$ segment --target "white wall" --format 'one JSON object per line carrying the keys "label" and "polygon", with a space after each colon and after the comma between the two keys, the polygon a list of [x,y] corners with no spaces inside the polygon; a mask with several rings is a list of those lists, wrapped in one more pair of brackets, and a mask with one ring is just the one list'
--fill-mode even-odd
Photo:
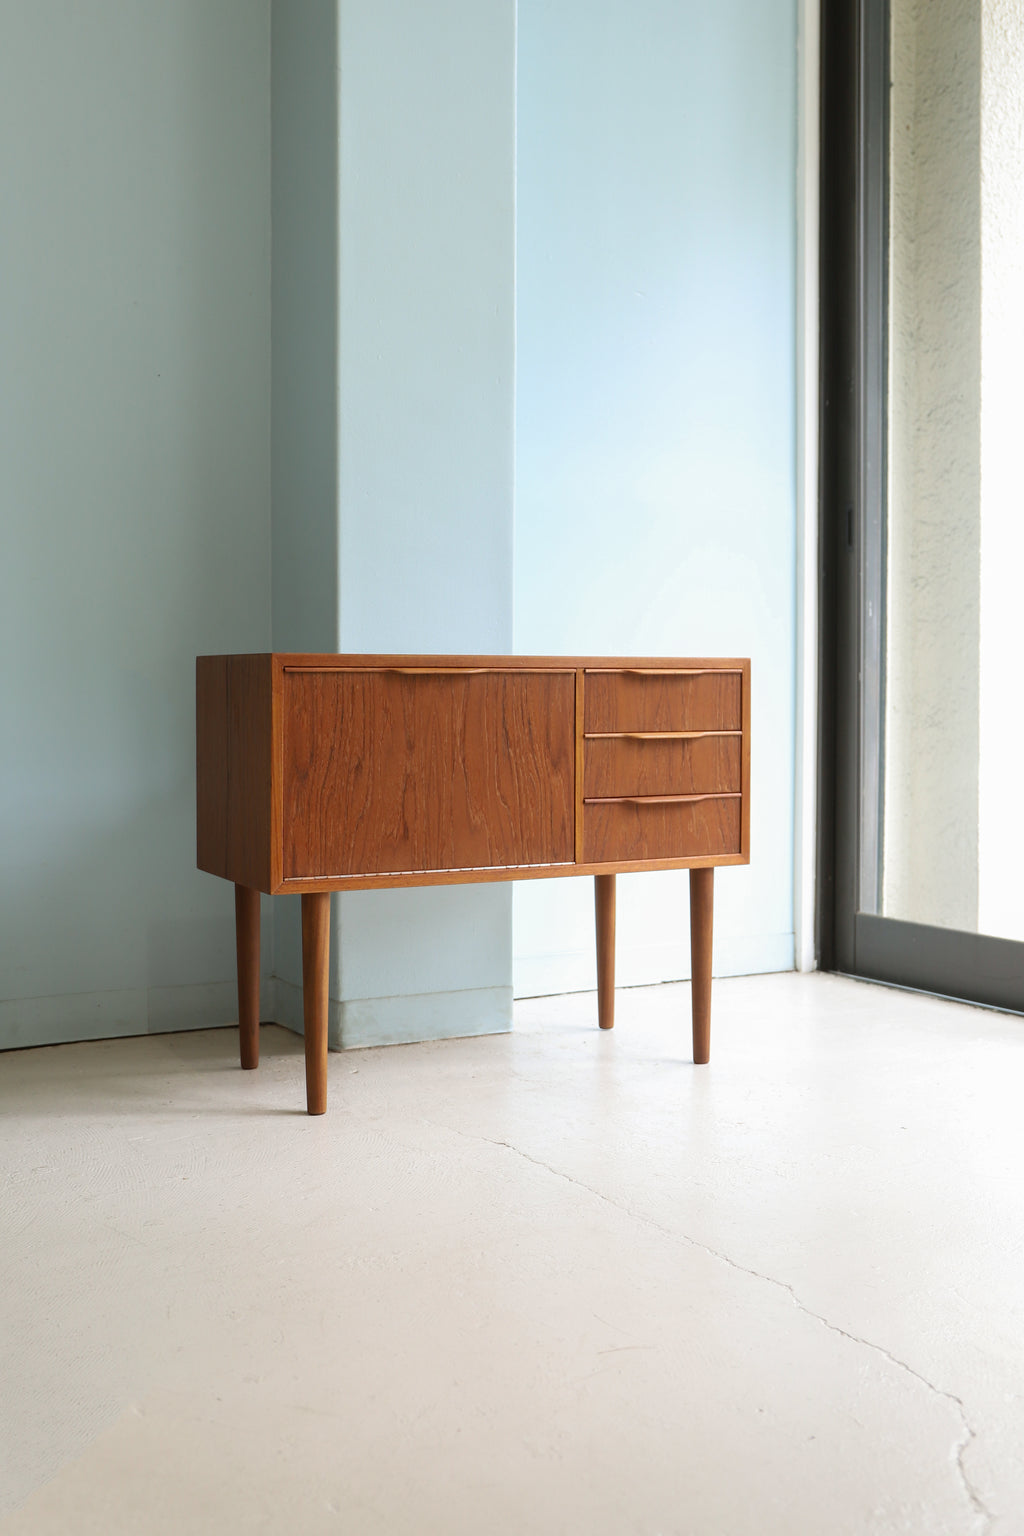
{"label": "white wall", "polygon": [[[791,0],[727,0],[712,6],[649,0],[519,0],[518,338],[515,641],[517,652],[751,656],[753,665],[752,866],[717,874],[715,968],[718,974],[789,968],[793,963],[795,449],[796,13]],[[516,891],[516,991],[521,995],[595,985],[591,881],[523,884]],[[618,976],[625,984],[688,976],[687,876],[661,873],[619,880]]]}
{"label": "white wall", "polygon": [[0,3],[0,358],[0,620],[3,789],[0,814],[0,1046],[226,1022],[235,1017],[232,892],[195,869],[193,728],[195,653],[265,649],[269,642],[269,6],[261,0],[31,0]]}

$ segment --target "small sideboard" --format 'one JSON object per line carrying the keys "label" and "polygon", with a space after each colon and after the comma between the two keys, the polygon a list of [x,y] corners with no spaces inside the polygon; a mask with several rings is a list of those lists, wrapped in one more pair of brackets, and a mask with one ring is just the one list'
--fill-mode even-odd
{"label": "small sideboard", "polygon": [[600,1028],[612,1028],[614,1012],[615,875],[635,871],[689,868],[694,1062],[709,1061],[714,866],[749,862],[750,740],[750,663],[746,660],[655,658],[274,654],[197,658],[197,863],[235,886],[241,1066],[255,1068],[259,1055],[259,893],[300,895],[302,909],[303,998],[308,1111],[320,1115],[326,1108],[330,892],[376,888],[594,875]]}

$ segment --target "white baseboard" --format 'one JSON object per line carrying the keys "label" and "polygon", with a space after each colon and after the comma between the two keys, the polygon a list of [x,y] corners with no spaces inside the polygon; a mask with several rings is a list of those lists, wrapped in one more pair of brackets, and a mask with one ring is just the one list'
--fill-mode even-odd
{"label": "white baseboard", "polygon": [[[593,946],[583,949],[543,955],[518,955],[514,962],[514,992],[516,999],[596,989],[596,961]],[[793,933],[714,937],[714,976],[732,976],[787,971],[794,968],[794,937]],[[679,945],[660,945],[623,947],[616,957],[616,985],[637,986],[690,979],[688,947],[685,942]]]}
{"label": "white baseboard", "polygon": [[[162,988],[138,988],[0,1001],[0,1050],[217,1027],[237,1027],[237,992],[233,981]],[[329,1018],[329,1044],[332,1050],[507,1032],[512,1026],[512,988],[499,987],[340,1002],[331,998]],[[302,988],[277,978],[264,978],[261,983],[260,1020],[276,1022],[302,1034]]]}
{"label": "white baseboard", "polygon": [[[330,999],[328,1027],[329,1048],[337,1050],[508,1032],[512,1026],[512,987],[494,987],[353,1000]],[[302,988],[277,977],[274,982],[274,1016],[277,1022],[296,1032],[302,1034]]]}
{"label": "white baseboard", "polygon": [[[261,1020],[271,1020],[299,1035],[303,1034],[303,1010],[302,987],[275,976],[263,988],[266,1001],[261,1008]],[[341,1003],[331,996],[328,1006],[328,1039],[329,1049],[339,1049],[341,1036]]]}
{"label": "white baseboard", "polygon": [[0,1049],[22,1048],[80,1041],[163,1033],[230,1025],[237,1022],[236,986],[235,981],[156,988],[133,988],[0,1001]]}
{"label": "white baseboard", "polygon": [[[335,1050],[507,1032],[512,1026],[512,998],[592,990],[596,987],[595,956],[590,949],[516,958],[514,986],[341,1001],[330,999],[329,1044]],[[172,987],[127,989],[0,1001],[0,1050],[215,1027],[237,1026],[236,986],[233,981]],[[715,939],[715,976],[755,974],[793,969],[794,936],[784,934]],[[637,947],[617,957],[617,985],[632,986],[689,979],[688,956],[685,945]],[[302,1034],[302,988],[277,977],[262,979],[260,1017]]]}

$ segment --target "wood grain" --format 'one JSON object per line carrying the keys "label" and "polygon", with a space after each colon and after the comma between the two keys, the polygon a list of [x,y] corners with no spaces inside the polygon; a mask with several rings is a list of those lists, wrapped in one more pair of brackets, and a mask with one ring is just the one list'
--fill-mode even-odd
{"label": "wood grain", "polygon": [[[300,893],[474,882],[651,869],[750,860],[750,662],[730,659],[495,657],[287,654],[250,657],[204,657],[197,660],[197,858],[200,868],[264,891]],[[297,876],[284,868],[286,696],[298,679],[285,672],[290,665],[314,665],[328,683],[335,677],[368,672],[368,663],[409,668],[408,684],[419,687],[421,671],[467,667],[520,676],[575,671],[577,682],[577,734],[581,731],[590,695],[608,685],[600,674],[615,673],[613,682],[646,690],[706,683],[694,674],[713,672],[742,679],[741,839],[737,852],[680,854],[676,842],[671,853],[637,857],[635,851],[648,845],[644,838],[620,843],[629,856],[612,858],[608,842],[599,862],[584,844],[582,793],[586,756],[593,744],[578,738],[576,760],[574,863],[561,857],[553,863],[521,863],[519,849],[511,863],[446,869],[396,868],[401,859],[381,860],[386,867],[349,874],[325,873]],[[605,737],[640,741],[653,736],[631,721],[629,733],[607,733]],[[293,795],[286,814],[290,823],[306,814],[302,796]],[[658,782],[641,776],[639,787]]]}
{"label": "wood grain", "polygon": [[277,658],[272,656],[271,685],[271,739],[270,744],[271,778],[270,827],[270,872],[271,888],[275,890],[279,888],[283,878],[284,773],[284,671]]}
{"label": "wood grain", "polygon": [[740,853],[741,803],[739,795],[733,797],[686,800],[652,800],[587,802],[584,808],[584,855],[587,862],[596,864],[655,859],[684,859],[697,856],[717,856]]}
{"label": "wood grain", "polygon": [[709,1061],[711,1010],[714,869],[691,869],[690,876],[691,990],[693,1059],[696,1064],[705,1064]]}
{"label": "wood grain", "polygon": [[608,671],[588,669],[586,676],[585,707],[585,733],[605,732],[714,731],[741,729],[742,720],[742,675],[741,671],[703,672],[693,675],[637,670]]}
{"label": "wood grain", "polygon": [[687,794],[720,791],[739,792],[741,788],[741,739],[739,735],[705,735],[695,738],[657,738],[601,737],[585,739],[584,793],[587,798],[632,795]]}
{"label": "wood grain", "polygon": [[616,883],[614,873],[595,876],[595,921],[599,1028],[609,1031],[614,1025],[615,981],[615,941]]}
{"label": "wood grain", "polygon": [[227,783],[228,729],[227,678],[229,658],[220,656],[196,658],[196,798],[197,864],[200,869],[226,878],[227,864]]}
{"label": "wood grain", "polygon": [[741,852],[745,861],[750,860],[751,757],[752,744],[751,739],[751,661],[745,660],[742,667],[742,736],[743,748],[741,777],[742,799]]}
{"label": "wood grain", "polygon": [[681,867],[690,868],[694,1061],[709,1058],[714,866],[749,861],[751,693],[749,661],[601,658],[273,655],[197,659],[197,859],[200,867],[235,882],[240,1041],[242,1065],[253,1068],[259,1059],[259,890],[301,894],[307,1103],[311,1115],[326,1111],[330,891],[594,874],[599,1024],[607,1030],[614,1023],[615,873]]}
{"label": "wood grain", "polygon": [[259,1064],[260,950],[260,893],[252,888],[235,884],[236,951],[240,1060],[242,1069],[256,1069]]}
{"label": "wood grain", "polygon": [[445,673],[356,670],[287,673],[284,694],[284,878],[572,863],[574,858],[575,680],[573,671]]}
{"label": "wood grain", "polygon": [[197,659],[197,867],[244,886],[268,892],[274,888],[272,864],[272,656],[256,655]]}
{"label": "wood grain", "polygon": [[601,671],[636,671],[672,674],[717,671],[741,672],[746,662],[738,658],[593,657],[475,654],[403,653],[277,653],[273,657],[286,671],[310,669],[321,671],[407,669],[411,671],[450,670],[508,671],[533,670],[563,671],[580,667]]}
{"label": "wood grain", "polygon": [[301,902],[304,1043],[307,1101],[307,1110],[310,1115],[320,1115],[326,1112],[327,1090],[329,983],[330,896],[326,894],[303,894]]}
{"label": "wood grain", "polygon": [[574,820],[574,857],[577,862],[582,860],[583,830],[584,770],[584,699],[585,677],[583,669],[577,669],[575,673],[575,749]]}
{"label": "wood grain", "polygon": [[301,895],[308,892],[342,892],[498,882],[585,876],[589,877],[604,873],[631,873],[708,866],[742,865],[748,862],[741,852],[724,854],[700,854],[668,857],[609,859],[542,865],[493,866],[480,869],[397,872],[308,879],[294,878],[283,880],[274,893]]}

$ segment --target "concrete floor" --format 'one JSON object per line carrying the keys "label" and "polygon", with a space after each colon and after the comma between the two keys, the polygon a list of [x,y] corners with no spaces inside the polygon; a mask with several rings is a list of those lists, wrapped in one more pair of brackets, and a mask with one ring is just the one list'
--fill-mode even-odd
{"label": "concrete floor", "polygon": [[237,1071],[234,1034],[222,1031],[30,1050],[0,1057],[0,1163],[7,1180],[0,1218],[0,1533],[4,1536],[222,1536],[229,1532],[364,1536],[834,1536],[838,1533],[1024,1533],[1024,1020],[830,977],[789,975],[716,982],[713,1064],[696,1070],[688,1059],[687,986],[620,991],[616,1032],[598,1034],[593,994],[521,1003],[514,1035],[332,1055],[328,1116],[303,1115],[301,1041],[267,1027],[259,1073]]}

